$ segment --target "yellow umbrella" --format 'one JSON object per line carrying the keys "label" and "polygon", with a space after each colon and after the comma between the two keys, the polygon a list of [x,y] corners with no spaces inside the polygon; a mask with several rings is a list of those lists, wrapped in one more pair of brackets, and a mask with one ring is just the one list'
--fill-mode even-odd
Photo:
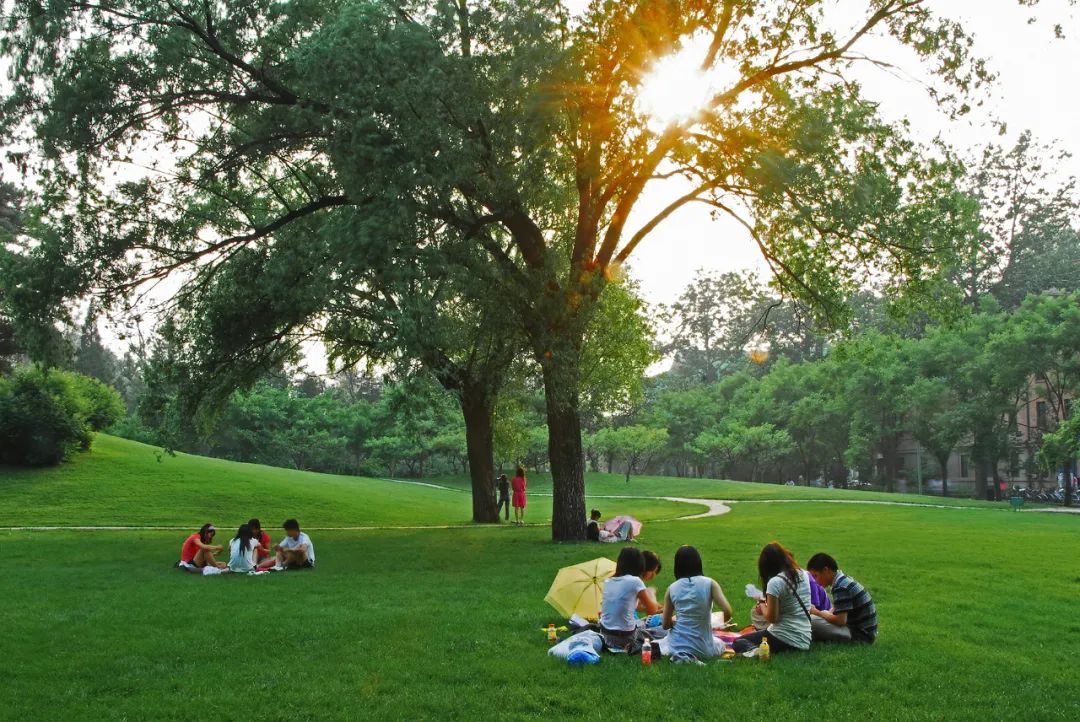
{"label": "yellow umbrella", "polygon": [[560,569],[544,600],[567,618],[575,614],[590,620],[598,619],[600,611],[604,580],[613,575],[616,567],[616,563],[606,558],[599,558]]}

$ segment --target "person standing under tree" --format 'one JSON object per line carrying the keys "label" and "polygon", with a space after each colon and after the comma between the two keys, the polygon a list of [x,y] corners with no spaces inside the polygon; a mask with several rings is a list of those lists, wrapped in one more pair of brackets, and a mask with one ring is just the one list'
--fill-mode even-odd
{"label": "person standing under tree", "polygon": [[520,525],[524,525],[523,521],[526,503],[526,498],[525,494],[527,485],[524,467],[518,466],[516,475],[511,482],[513,492],[512,501],[512,505],[514,509],[515,524]]}
{"label": "person standing under tree", "polygon": [[497,516],[500,511],[505,510],[505,520],[509,520],[510,510],[510,485],[505,474],[501,474],[497,479],[498,497]]}

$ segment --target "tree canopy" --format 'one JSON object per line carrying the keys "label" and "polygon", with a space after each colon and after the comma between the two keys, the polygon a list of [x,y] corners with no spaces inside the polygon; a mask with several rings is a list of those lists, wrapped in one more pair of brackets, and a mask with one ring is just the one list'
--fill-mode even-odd
{"label": "tree canopy", "polygon": [[[605,287],[620,280],[623,264],[660,223],[687,204],[702,203],[743,223],[776,273],[777,288],[808,301],[819,316],[837,324],[850,315],[847,300],[870,277],[893,295],[956,292],[944,279],[977,226],[977,205],[955,187],[960,167],[943,147],[927,153],[901,127],[883,122],[848,76],[867,34],[884,33],[912,49],[940,80],[936,93],[951,112],[964,112],[964,96],[989,77],[959,22],[935,15],[921,0],[860,2],[861,16],[850,31],[833,30],[823,3],[795,0],[592,2],[579,17],[554,0],[285,1],[120,0],[20,3],[9,17],[0,52],[11,63],[13,87],[3,100],[0,138],[34,151],[18,160],[34,167],[42,182],[40,206],[26,224],[35,241],[18,276],[38,290],[21,295],[20,314],[48,320],[65,299],[91,293],[127,304],[136,290],[181,270],[188,279],[174,297],[179,308],[197,307],[200,295],[225,292],[246,311],[244,336],[262,354],[287,346],[321,316],[327,297],[359,291],[354,269],[379,269],[391,258],[458,279],[469,301],[499,297],[539,366],[544,382],[554,494],[553,537],[581,539],[584,496],[580,409],[583,339]],[[634,101],[644,77],[659,59],[688,47],[703,37],[701,68],[731,70],[731,78],[694,112],[659,127]],[[690,188],[636,228],[627,224],[645,191],[676,176]],[[116,175],[139,164],[151,148],[150,169]]]}

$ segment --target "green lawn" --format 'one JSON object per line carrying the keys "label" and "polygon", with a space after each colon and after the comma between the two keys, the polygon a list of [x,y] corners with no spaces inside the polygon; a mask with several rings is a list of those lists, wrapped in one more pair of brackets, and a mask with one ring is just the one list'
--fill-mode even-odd
{"label": "green lawn", "polygon": [[[1074,667],[1080,653],[1080,626],[1074,611],[1080,597],[1080,517],[987,511],[807,503],[737,505],[722,518],[647,523],[642,544],[659,552],[665,563],[659,587],[671,583],[671,556],[680,543],[694,543],[744,621],[751,605],[739,590],[753,579],[756,552],[775,537],[793,549],[801,562],[815,551],[828,550],[875,594],[881,621],[880,642],[871,648],[817,647],[808,654],[686,668],[663,663],[644,669],[636,659],[606,657],[598,667],[575,669],[548,657],[540,626],[558,619],[542,599],[557,568],[617,547],[551,544],[546,528],[480,527],[312,532],[319,569],[258,577],[198,577],[170,569],[183,535],[166,531],[84,532],[0,532],[4,597],[0,612],[7,666],[0,701],[4,719],[560,719],[951,719],[1068,720],[1080,718],[1080,685]],[[388,524],[460,522],[468,514],[465,494],[285,471],[186,457],[158,462],[140,446],[102,437],[95,453],[59,470],[0,474],[0,509],[6,525],[64,519],[67,523],[198,522],[213,508],[215,521],[294,512],[308,526],[331,526],[358,518]]]}
{"label": "green lawn", "polygon": [[[629,496],[668,496],[745,501],[760,501],[781,499],[883,501],[939,505],[981,507],[1005,510],[1008,504],[982,501],[964,498],[854,490],[820,488],[723,480],[633,475],[627,483],[625,475],[590,472],[587,476],[588,492],[598,495]],[[529,491],[544,494],[551,494],[551,481],[549,473],[532,473],[528,475]],[[468,488],[469,480],[464,475],[437,478],[436,483],[463,489]],[[507,470],[509,477],[513,471]]]}
{"label": "green lawn", "polygon": [[[360,526],[424,526],[468,523],[471,518],[471,495],[464,489],[450,491],[368,478],[337,476],[231,462],[179,453],[174,456],[162,454],[158,448],[106,435],[97,435],[92,453],[81,455],[65,466],[42,470],[0,469],[0,526],[47,525],[199,526],[206,521],[231,530],[254,515],[270,526],[292,516],[311,527]],[[620,509],[646,520],[671,518],[700,511],[704,509],[662,501],[636,500],[620,504]],[[550,523],[551,499],[540,496],[527,507],[527,522]]]}

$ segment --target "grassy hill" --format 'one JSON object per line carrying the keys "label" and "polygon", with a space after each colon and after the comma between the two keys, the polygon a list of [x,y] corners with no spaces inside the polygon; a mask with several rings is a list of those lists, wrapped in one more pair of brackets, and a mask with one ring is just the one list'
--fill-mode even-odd
{"label": "grassy hill", "polygon": [[[796,720],[1070,720],[1080,718],[1080,685],[1071,665],[1080,653],[1080,628],[1073,610],[1080,595],[1080,517],[929,508],[802,503],[737,505],[724,517],[647,523],[641,546],[658,551],[666,566],[657,581],[660,593],[672,582],[671,557],[680,544],[693,543],[745,622],[751,607],[740,588],[754,580],[756,555],[764,542],[778,538],[803,561],[816,551],[829,551],[876,596],[881,624],[880,640],[872,647],[815,646],[809,653],[689,667],[608,656],[596,667],[576,670],[548,657],[540,626],[560,620],[542,600],[557,568],[605,553],[612,557],[619,547],[550,543],[546,527],[463,526],[451,528],[311,532],[318,554],[317,570],[260,576],[199,577],[170,569],[183,535],[175,530],[0,532],[4,597],[0,612],[7,667],[0,702],[5,719],[565,719],[710,719],[736,717]],[[101,436],[94,452],[65,467],[35,472],[0,471],[0,509],[6,525],[35,522],[194,524],[208,515],[221,526],[254,513],[272,519],[295,512],[308,527],[368,523],[436,524],[468,518],[467,494],[361,479],[330,477],[182,456],[157,463],[151,448]],[[654,480],[655,493],[687,494],[674,481]],[[658,514],[683,509],[641,502]]]}
{"label": "grassy hill", "polygon": [[[456,491],[368,478],[339,476],[240,463],[185,454],[165,455],[158,448],[102,434],[96,437],[92,453],[79,455],[68,464],[46,469],[0,469],[0,526],[37,525],[77,526],[81,525],[198,526],[209,520],[223,528],[233,528],[255,515],[269,526],[291,516],[312,527],[441,525],[468,523],[471,518],[471,498],[465,483]],[[701,509],[663,501],[637,501],[620,504],[620,509],[644,519],[669,518]],[[527,508],[527,520],[532,523],[550,522],[551,499],[537,496]]]}

